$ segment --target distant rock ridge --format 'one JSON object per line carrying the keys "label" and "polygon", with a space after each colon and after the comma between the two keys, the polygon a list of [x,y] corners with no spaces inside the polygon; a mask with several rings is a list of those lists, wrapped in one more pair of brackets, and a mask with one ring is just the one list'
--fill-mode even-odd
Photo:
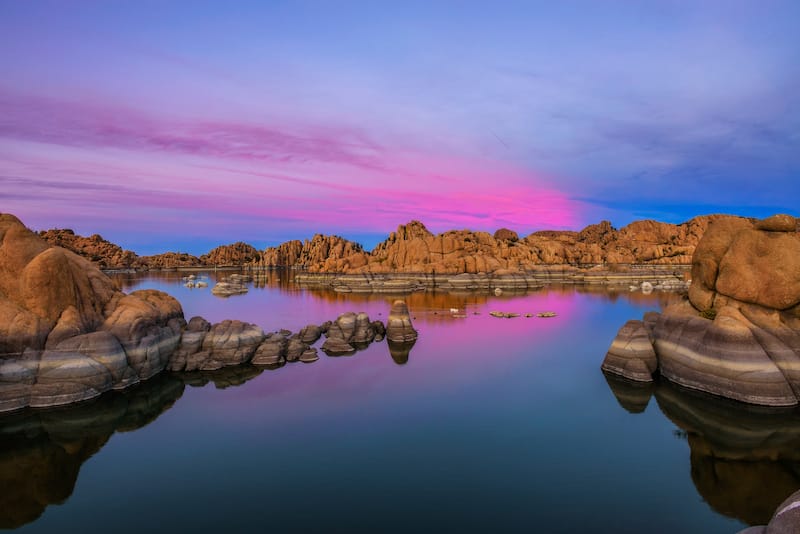
{"label": "distant rock ridge", "polygon": [[103,270],[134,269],[140,270],[153,269],[165,269],[181,267],[222,266],[239,266],[250,263],[259,258],[261,254],[253,245],[241,242],[218,246],[200,257],[183,252],[166,252],[154,255],[138,256],[135,252],[123,249],[119,246],[104,239],[97,234],[87,237],[76,234],[70,229],[51,229],[44,231],[40,231],[38,235],[51,245],[61,247],[87,259]]}
{"label": "distant rock ridge", "polygon": [[86,237],[75,234],[72,229],[51,229],[44,231],[40,231],[39,236],[51,245],[61,247],[71,251],[89,260],[102,269],[118,269],[141,268],[147,267],[147,263],[135,253],[129,250],[124,250],[119,246],[104,239],[98,234]]}
{"label": "distant rock ridge", "polygon": [[263,251],[260,258],[250,264],[250,268],[291,267],[303,269],[310,273],[375,274],[402,273],[449,274],[509,273],[532,270],[542,265],[640,264],[663,265],[685,265],[690,263],[694,250],[710,222],[726,216],[720,214],[697,217],[678,225],[647,220],[634,222],[618,230],[607,221],[588,226],[579,232],[567,231],[545,231],[535,232],[522,239],[512,230],[503,227],[492,234],[467,230],[452,230],[434,236],[422,222],[415,220],[400,226],[369,253],[356,244],[335,236],[316,235],[310,242],[292,241]]}
{"label": "distant rock ridge", "polygon": [[303,241],[297,240],[288,241],[276,247],[268,248],[258,255],[257,259],[250,263],[250,267],[263,268],[284,267],[332,269],[344,264],[348,268],[356,268],[365,264],[365,256],[362,245],[335,235],[329,235],[315,234],[312,239]]}
{"label": "distant rock ridge", "polygon": [[775,406],[792,406],[800,404],[800,236],[795,218],[787,215],[776,215],[760,221],[731,217],[716,219],[708,228],[693,254],[692,281],[687,298],[666,308],[662,313],[648,312],[642,321],[630,321],[619,331],[602,365],[603,370],[636,381],[652,381],[656,373],[683,386],[748,403]]}
{"label": "distant rock ridge", "polygon": [[[311,362],[318,359],[313,343],[323,334],[328,338],[330,353],[352,352],[386,336],[393,359],[398,351],[406,356],[417,337],[404,302],[399,301],[392,306],[388,328],[364,314],[344,313],[334,322],[319,326],[309,325],[298,334],[285,331],[267,334],[259,326],[234,320],[212,324],[197,316],[186,323],[181,306],[171,295],[155,290],[139,290],[126,295],[120,291],[112,280],[89,261],[61,247],[52,246],[28,229],[14,215],[0,214],[0,413],[28,407],[47,407],[73,403],[94,398],[109,390],[123,389],[153,377],[164,371],[209,371],[248,363],[274,365],[294,361]],[[232,248],[234,253],[248,253],[246,245]]]}
{"label": "distant rock ridge", "polygon": [[526,271],[542,265],[638,264],[663,265],[688,265],[697,244],[711,221],[727,216],[707,214],[678,225],[647,220],[637,221],[617,230],[606,220],[578,231],[536,231],[521,239],[513,229],[501,228],[492,234],[467,230],[452,230],[434,236],[421,221],[414,220],[400,226],[370,252],[365,251],[361,245],[339,236],[318,234],[304,241],[294,240],[259,251],[247,243],[239,242],[220,246],[199,257],[187,253],[171,252],[147,256],[138,256],[96,235],[85,237],[77,235],[71,230],[54,229],[40,232],[40,236],[51,244],[64,247],[90,260],[103,269],[157,269],[208,266],[246,266],[252,269],[265,269],[283,267],[304,270],[311,273],[373,274],[402,273],[448,274],[469,274]]}

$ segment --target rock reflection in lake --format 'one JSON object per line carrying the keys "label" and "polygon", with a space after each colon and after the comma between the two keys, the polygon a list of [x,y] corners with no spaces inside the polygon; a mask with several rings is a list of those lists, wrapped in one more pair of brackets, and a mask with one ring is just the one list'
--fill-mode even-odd
{"label": "rock reflection in lake", "polygon": [[[0,487],[14,490],[0,492],[0,529],[13,529],[36,520],[50,504],[62,504],[72,495],[82,464],[101,449],[115,432],[134,431],[149,424],[170,408],[182,396],[185,386],[202,387],[212,382],[217,389],[240,386],[264,372],[276,371],[286,363],[267,366],[242,365],[226,367],[213,371],[163,373],[128,390],[109,392],[91,401],[60,408],[41,410],[26,410],[0,416]],[[409,353],[415,341],[403,343],[388,342],[389,355],[399,365],[409,361]]]}
{"label": "rock reflection in lake", "polygon": [[680,428],[690,447],[691,477],[700,495],[717,512],[752,525],[766,524],[781,502],[800,488],[800,413],[795,409],[768,408],[749,405],[715,397],[681,387],[662,379],[648,388],[637,383],[614,377],[606,376],[610,388],[622,407],[633,413],[644,412],[652,393],[664,415]]}
{"label": "rock reflection in lake", "polygon": [[0,493],[0,528],[14,528],[37,519],[49,504],[63,503],[72,493],[82,464],[104,446],[113,433],[136,430],[148,424],[173,405],[183,392],[185,383],[175,377],[160,375],[124,393],[111,392],[92,401],[60,409],[40,410],[27,410],[0,417],[0,486],[6,489]]}

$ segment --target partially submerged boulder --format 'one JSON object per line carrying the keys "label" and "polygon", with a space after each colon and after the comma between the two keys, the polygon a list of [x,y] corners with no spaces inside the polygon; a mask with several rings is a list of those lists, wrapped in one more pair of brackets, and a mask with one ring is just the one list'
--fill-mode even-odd
{"label": "partially submerged boulder", "polygon": [[661,314],[648,314],[643,322],[631,321],[622,328],[613,343],[602,366],[604,371],[638,381],[650,381],[656,370],[663,376],[683,386],[748,403],[773,406],[792,406],[800,403],[800,239],[795,218],[787,215],[777,215],[755,223],[739,217],[718,218],[710,224],[693,257],[692,280],[687,301],[669,307]]}
{"label": "partially submerged boulder", "polygon": [[385,338],[389,341],[399,343],[408,342],[416,340],[418,336],[418,332],[413,327],[409,313],[407,304],[402,300],[395,300],[391,308],[387,322]]}

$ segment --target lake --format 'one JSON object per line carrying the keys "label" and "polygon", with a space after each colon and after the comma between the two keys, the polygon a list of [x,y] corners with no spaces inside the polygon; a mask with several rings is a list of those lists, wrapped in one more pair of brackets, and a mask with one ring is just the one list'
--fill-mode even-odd
{"label": "lake", "polygon": [[[112,393],[72,408],[17,413],[0,418],[0,526],[24,532],[261,531],[288,532],[672,532],[734,533],[753,522],[766,523],[779,502],[800,487],[800,423],[796,410],[763,410],[691,393],[668,384],[644,388],[606,378],[599,369],[606,350],[624,322],[660,308],[674,295],[555,287],[518,295],[417,293],[405,297],[420,338],[407,356],[391,356],[384,341],[348,357],[321,357],[313,364],[292,363],[271,371],[242,366],[205,374],[163,375],[125,393]],[[116,275],[125,290],[152,288],[168,291],[182,303],[187,320],[197,314],[213,322],[234,318],[256,323],[267,331],[322,323],[348,311],[366,311],[372,319],[386,319],[393,297],[298,289],[287,273],[274,273],[244,295],[221,299],[204,289],[185,289],[178,273]],[[500,319],[489,316],[491,310],[527,313],[554,311],[558,317]],[[466,318],[453,318],[450,308],[465,310]]]}

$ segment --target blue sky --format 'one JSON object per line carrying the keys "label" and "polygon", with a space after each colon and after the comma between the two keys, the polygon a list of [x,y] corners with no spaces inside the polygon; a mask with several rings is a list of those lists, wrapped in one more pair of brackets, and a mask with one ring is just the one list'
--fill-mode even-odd
{"label": "blue sky", "polygon": [[543,228],[578,228],[607,218],[617,227],[643,217],[678,223],[699,214],[723,212],[762,217],[778,211],[800,215],[800,60],[800,2],[210,2],[0,2],[0,68],[0,210],[17,214],[32,228],[71,227],[82,233],[99,233],[141,253],[180,248],[200,253],[219,243],[243,239],[259,246],[320,233],[338,233],[370,245],[400,224],[418,218],[436,232],[456,227],[490,231],[505,225],[523,234]]}

